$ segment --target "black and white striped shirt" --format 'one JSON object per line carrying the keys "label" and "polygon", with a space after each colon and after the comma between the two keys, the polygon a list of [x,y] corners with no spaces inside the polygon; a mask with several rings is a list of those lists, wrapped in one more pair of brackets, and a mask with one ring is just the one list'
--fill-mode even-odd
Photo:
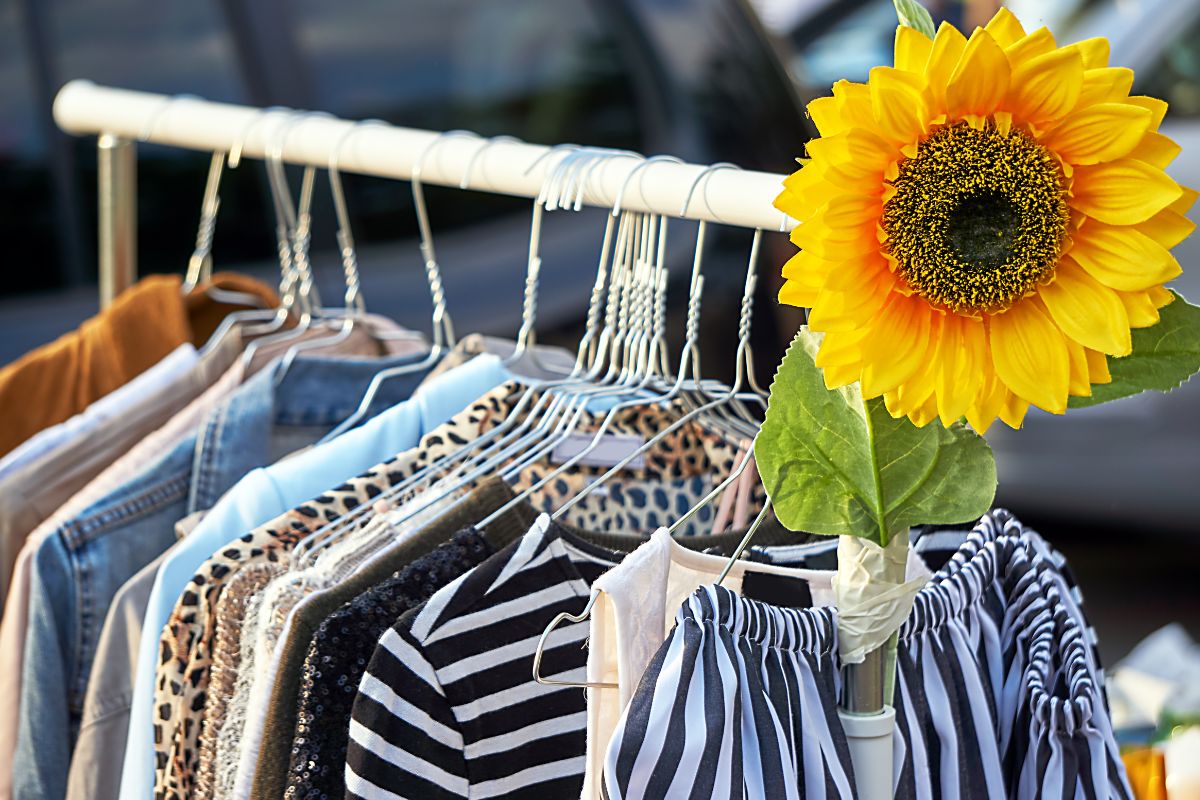
{"label": "black and white striped shirt", "polygon": [[[558,612],[577,613],[589,597],[591,583],[622,557],[567,535],[543,516],[522,539],[437,593],[416,615],[405,617],[382,637],[361,684],[353,712],[346,769],[347,796],[365,798],[537,798],[578,796],[583,784],[586,715],[584,694],[580,688],[549,686],[532,681],[531,664],[539,636]],[[543,654],[542,674],[556,679],[581,681],[585,679],[587,623],[566,623],[555,630]]]}

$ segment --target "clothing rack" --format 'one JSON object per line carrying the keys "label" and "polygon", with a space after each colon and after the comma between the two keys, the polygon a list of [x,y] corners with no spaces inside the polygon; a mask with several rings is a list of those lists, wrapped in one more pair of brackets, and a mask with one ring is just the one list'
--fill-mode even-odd
{"label": "clothing rack", "polygon": [[[280,108],[267,109],[102,86],[76,79],[60,89],[53,106],[55,122],[67,133],[98,136],[99,265],[102,307],[136,280],[136,143],[146,142],[194,150],[262,159],[269,154],[285,163],[327,169],[334,158],[340,171],[412,181],[416,170],[424,183],[538,199],[548,172],[577,145],[546,146],[524,143],[504,137],[489,139],[462,132],[446,133],[340,119],[328,114]],[[583,204],[611,209],[618,203],[624,209],[754,229],[788,231],[797,223],[772,206],[785,175],[679,162],[670,158],[647,159],[635,153],[613,150],[584,176],[578,189]],[[871,800],[892,797],[892,708],[880,709],[882,653],[872,653],[871,668],[846,670],[848,709],[841,711],[856,771],[859,796]]]}
{"label": "clothing rack", "polygon": [[[207,152],[238,152],[245,157],[263,158],[271,146],[280,147],[283,162],[326,169],[335,153],[341,171],[409,181],[421,158],[420,179],[425,183],[531,198],[537,198],[547,171],[554,166],[553,147],[406,128],[379,123],[358,123],[323,114],[212,102],[191,96],[173,96],[101,86],[82,79],[67,83],[57,94],[52,112],[59,127],[70,134],[98,136],[100,281],[104,303],[134,282],[136,273],[136,143],[147,142]],[[771,205],[784,175],[731,169],[711,170],[684,214],[679,211],[707,165],[656,161],[640,169],[621,199],[624,208],[729,225],[787,231],[796,223]],[[588,175],[582,198],[586,205],[612,208],[632,172],[645,162],[639,157],[609,158]]]}

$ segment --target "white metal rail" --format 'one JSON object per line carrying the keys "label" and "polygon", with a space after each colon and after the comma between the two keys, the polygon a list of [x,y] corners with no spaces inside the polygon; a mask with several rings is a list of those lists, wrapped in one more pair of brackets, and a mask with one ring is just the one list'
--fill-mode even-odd
{"label": "white metal rail", "polygon": [[[98,135],[109,149],[101,154],[111,160],[113,145],[143,141],[207,152],[229,152],[237,147],[245,157],[264,158],[270,148],[280,149],[283,162],[326,168],[336,149],[339,168],[344,171],[407,180],[424,154],[419,176],[424,183],[452,186],[468,185],[470,189],[531,198],[537,197],[547,171],[557,162],[552,147],[499,140],[495,141],[374,123],[364,124],[324,115],[212,102],[188,96],[177,97],[100,86],[78,79],[65,85],[55,98],[54,118],[62,130],[79,135]],[[588,174],[581,199],[588,205],[612,207],[624,185],[623,208],[676,216],[707,166],[656,161],[640,167],[637,158],[606,159]],[[773,207],[772,201],[781,188],[782,174],[726,169],[708,171],[683,216],[730,225],[777,230],[789,228],[795,223]],[[101,248],[102,283],[107,281],[112,293],[118,293],[134,276],[133,179],[131,147],[122,161],[110,164],[108,185],[100,186],[102,215]]]}

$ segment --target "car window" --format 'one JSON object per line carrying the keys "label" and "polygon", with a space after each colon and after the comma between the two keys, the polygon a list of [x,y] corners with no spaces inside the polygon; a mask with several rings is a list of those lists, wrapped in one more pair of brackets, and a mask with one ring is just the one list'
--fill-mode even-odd
{"label": "car window", "polygon": [[615,46],[585,0],[420,0],[398,3],[388,0],[351,0],[337,4],[319,0],[296,0],[297,39],[305,57],[316,106],[349,117],[380,117],[399,124],[436,130],[466,128],[484,135],[508,134],[533,142],[581,141],[602,146],[629,147],[639,144],[638,122],[628,97],[631,79],[622,66]]}
{"label": "car window", "polygon": [[1138,89],[1140,93],[1162,98],[1168,102],[1171,116],[1194,117],[1200,116],[1200,17],[1173,36],[1165,45],[1151,68],[1140,73]]}
{"label": "car window", "polygon": [[5,243],[5,260],[11,267],[5,270],[2,293],[26,291],[51,287],[60,278],[55,237],[54,200],[51,178],[45,168],[47,144],[42,126],[46,121],[36,97],[36,79],[31,67],[35,62],[25,39],[26,23],[13,0],[0,0],[0,237]]}
{"label": "car window", "polygon": [[[296,39],[312,90],[312,105],[347,118],[379,118],[398,125],[434,130],[467,129],[485,136],[510,135],[535,144],[567,142],[641,150],[643,135],[632,96],[632,79],[611,37],[586,0],[410,0],[351,0],[334,4],[323,0],[296,0]],[[359,176],[345,176],[356,237],[365,242],[411,236],[416,232],[407,187]],[[491,195],[470,195],[429,186],[429,208],[439,229],[454,228],[518,209],[527,213],[527,202]]]}

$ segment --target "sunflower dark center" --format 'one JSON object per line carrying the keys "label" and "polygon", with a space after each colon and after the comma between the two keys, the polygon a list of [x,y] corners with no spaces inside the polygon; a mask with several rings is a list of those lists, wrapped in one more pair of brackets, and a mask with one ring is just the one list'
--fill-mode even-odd
{"label": "sunflower dark center", "polygon": [[887,237],[885,247],[897,263],[898,271],[914,291],[936,304],[958,312],[993,311],[1008,307],[1052,273],[1064,245],[1068,216],[1061,171],[1053,155],[1017,128],[1004,133],[990,122],[979,130],[963,122],[936,130],[918,146],[916,155],[899,163],[894,195],[884,206],[882,225]]}

